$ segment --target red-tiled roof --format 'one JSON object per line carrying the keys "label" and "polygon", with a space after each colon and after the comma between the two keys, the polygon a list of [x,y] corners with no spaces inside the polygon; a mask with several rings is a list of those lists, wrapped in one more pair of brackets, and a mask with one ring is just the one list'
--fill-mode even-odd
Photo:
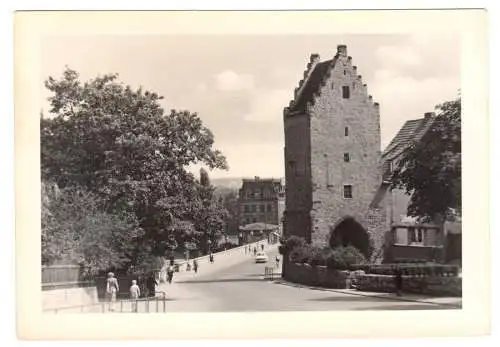
{"label": "red-tiled roof", "polygon": [[305,112],[306,107],[307,103],[312,101],[315,93],[319,90],[327,72],[330,66],[334,66],[336,62],[337,58],[335,57],[334,59],[328,60],[317,64],[302,88],[302,90],[294,104],[289,111],[296,111]]}

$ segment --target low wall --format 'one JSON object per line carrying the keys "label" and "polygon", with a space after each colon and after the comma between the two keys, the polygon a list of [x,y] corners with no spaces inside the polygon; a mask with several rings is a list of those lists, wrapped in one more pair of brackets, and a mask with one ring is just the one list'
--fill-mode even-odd
{"label": "low wall", "polygon": [[285,279],[292,282],[308,285],[339,289],[344,289],[348,288],[350,284],[348,271],[329,270],[324,266],[320,266],[312,267],[308,264],[299,264],[291,262],[287,262],[286,267],[286,272],[284,275]]}
{"label": "low wall", "polygon": [[[261,251],[261,245],[264,245],[264,251],[268,251],[277,247],[277,244],[269,245],[266,239],[257,242],[237,247],[221,252],[213,253],[214,259],[214,264],[210,263],[208,255],[192,259],[188,261],[176,262],[180,272],[186,272],[188,262],[192,266],[195,259],[197,261],[200,273],[205,273],[219,270],[239,263],[249,257],[253,256],[253,247],[257,248],[257,251]],[[166,281],[166,272],[169,262],[167,262],[159,275],[160,282]]]}
{"label": "low wall", "polygon": [[[453,296],[462,297],[462,277],[430,276],[403,276],[403,292],[439,296]],[[385,275],[366,274],[362,275],[356,276],[357,283],[357,289],[361,291],[380,292],[395,292],[395,284],[393,276]]]}
{"label": "low wall", "polygon": [[86,305],[96,303],[98,299],[97,287],[91,282],[84,282],[80,283],[60,283],[56,284],[42,285],[42,310],[48,310],[57,308],[61,308],[73,306]]}

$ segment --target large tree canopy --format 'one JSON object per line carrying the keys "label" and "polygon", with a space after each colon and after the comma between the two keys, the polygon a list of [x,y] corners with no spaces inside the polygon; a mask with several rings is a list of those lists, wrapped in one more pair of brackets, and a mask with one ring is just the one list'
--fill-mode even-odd
{"label": "large tree canopy", "polygon": [[69,187],[59,190],[55,184],[42,183],[42,264],[48,264],[60,260],[80,264],[90,274],[95,274],[101,270],[123,268],[132,263],[135,255],[136,245],[143,233],[136,220],[134,215],[129,213],[113,214],[106,213],[103,209],[103,201],[93,194],[75,187]]}
{"label": "large tree canopy", "polygon": [[436,107],[439,111],[431,128],[419,141],[414,143],[406,150],[393,175],[392,188],[402,188],[412,196],[408,208],[408,215],[418,217],[424,220],[436,220],[451,219],[457,212],[461,213],[461,98],[446,102]]}
{"label": "large tree canopy", "polygon": [[199,183],[193,175],[187,171],[188,165],[200,163],[211,169],[227,169],[226,161],[221,152],[213,148],[214,136],[196,114],[186,111],[165,113],[160,104],[161,96],[141,88],[135,90],[118,82],[116,74],[106,75],[81,83],[77,72],[66,68],[60,80],[49,77],[45,85],[54,94],[50,99],[52,117],[41,118],[41,153],[42,179],[55,182],[62,189],[69,187],[80,187],[106,201],[105,211],[112,214],[133,213],[145,233],[140,247],[150,248],[153,255],[161,255],[175,247],[178,234],[191,233],[188,221],[195,221],[199,213]]}

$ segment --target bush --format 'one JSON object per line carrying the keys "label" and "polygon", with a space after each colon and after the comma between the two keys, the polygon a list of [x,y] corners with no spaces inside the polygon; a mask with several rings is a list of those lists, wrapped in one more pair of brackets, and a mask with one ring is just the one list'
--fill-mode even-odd
{"label": "bush", "polygon": [[310,247],[306,246],[300,247],[295,247],[289,254],[289,258],[292,262],[297,263],[307,263],[311,257],[312,253]]}
{"label": "bush", "polygon": [[356,248],[352,246],[345,247],[338,247],[333,250],[330,255],[327,259],[327,267],[330,269],[343,270],[347,270],[352,269],[352,266],[362,264],[366,262],[364,255]]}
{"label": "bush", "polygon": [[317,266],[326,266],[327,264],[327,260],[330,256],[332,253],[332,249],[329,247],[325,247],[314,246],[310,247],[310,253],[309,264],[314,267]]}
{"label": "bush", "polygon": [[301,237],[295,236],[289,236],[291,237],[281,239],[280,241],[281,245],[279,247],[279,252],[280,254],[285,256],[290,254],[295,248],[302,248],[307,247],[307,245],[305,239]]}

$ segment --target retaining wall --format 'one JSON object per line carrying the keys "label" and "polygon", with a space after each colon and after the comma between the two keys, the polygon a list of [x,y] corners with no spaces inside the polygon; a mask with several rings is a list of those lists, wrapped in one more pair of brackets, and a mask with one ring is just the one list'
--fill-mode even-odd
{"label": "retaining wall", "polygon": [[66,284],[62,283],[56,284],[42,285],[42,310],[47,310],[57,308],[62,308],[71,306],[86,305],[98,302],[98,295],[97,288],[93,282],[83,282],[81,283],[68,283]]}
{"label": "retaining wall", "polygon": [[[457,276],[450,277],[448,276],[403,276],[403,292],[437,296],[447,296],[462,297],[462,278]],[[365,274],[356,277],[357,283],[357,289],[362,291],[381,292],[395,292],[394,276],[385,275]]]}

